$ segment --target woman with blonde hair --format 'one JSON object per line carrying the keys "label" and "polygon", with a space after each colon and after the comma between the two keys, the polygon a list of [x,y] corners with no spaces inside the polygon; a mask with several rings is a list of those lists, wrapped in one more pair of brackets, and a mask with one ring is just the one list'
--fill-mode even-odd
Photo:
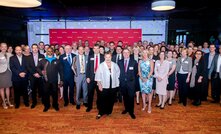
{"label": "woman with blonde hair", "polygon": [[152,60],[148,58],[148,51],[146,50],[145,49],[142,53],[142,60],[139,61],[138,68],[138,73],[140,77],[139,80],[140,88],[140,92],[141,90],[142,96],[143,106],[142,111],[144,111],[147,105],[146,102],[146,98],[147,98],[146,96],[148,95],[148,113],[151,113],[151,109],[152,93],[153,76],[152,78],[153,70],[153,68],[154,64]]}
{"label": "woman with blonde hair", "polygon": [[[10,69],[9,66],[9,60],[12,55],[12,54],[6,52],[7,50],[7,44],[5,43],[1,43],[0,46],[0,51],[1,49],[0,56],[0,93],[2,100],[2,105],[4,109],[8,109],[8,107],[9,105],[9,107],[13,107],[13,106],[10,102],[10,87],[12,86],[11,77],[12,74]],[[6,95],[6,100],[5,97],[5,93]],[[7,107],[7,103],[8,105]]]}

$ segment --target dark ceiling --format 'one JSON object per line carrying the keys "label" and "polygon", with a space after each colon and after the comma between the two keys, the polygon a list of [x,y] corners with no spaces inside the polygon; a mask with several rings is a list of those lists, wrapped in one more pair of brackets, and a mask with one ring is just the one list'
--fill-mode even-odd
{"label": "dark ceiling", "polygon": [[14,8],[0,6],[0,29],[20,29],[26,27],[26,22],[32,19],[44,19],[59,20],[63,19],[70,20],[119,20],[140,20],[169,19],[169,29],[175,29],[179,28],[184,29],[195,29],[193,28],[202,29],[206,28],[208,29],[221,30],[221,7],[217,0],[176,0],[176,8],[173,10],[160,12],[151,10],[151,4],[152,0],[42,0],[42,5],[39,7],[26,9]]}
{"label": "dark ceiling", "polygon": [[0,16],[5,17],[16,18],[24,20],[40,18],[45,19],[50,19],[61,18],[66,19],[83,19],[87,18],[96,19],[106,19],[107,17],[111,17],[111,19],[122,20],[127,19],[160,19],[164,18],[169,19],[179,18],[194,19],[204,18],[208,19],[212,17],[221,18],[221,7],[216,0],[176,0],[176,7],[174,10],[161,12],[151,11],[151,0],[42,0],[42,4],[40,7],[28,9],[23,9],[4,7],[0,7]]}

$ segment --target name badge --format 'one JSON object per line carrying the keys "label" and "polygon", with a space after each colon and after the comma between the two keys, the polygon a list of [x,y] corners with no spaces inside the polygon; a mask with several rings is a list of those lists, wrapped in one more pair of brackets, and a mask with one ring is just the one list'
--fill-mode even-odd
{"label": "name badge", "polygon": [[39,58],[39,61],[43,60],[41,59],[43,58]]}
{"label": "name badge", "polygon": [[171,60],[169,63],[170,64],[172,64]]}
{"label": "name badge", "polygon": [[188,64],[188,61],[184,61],[184,63]]}
{"label": "name badge", "polygon": [[134,68],[133,67],[129,67],[129,70],[133,70]]}
{"label": "name badge", "polygon": [[90,60],[94,60],[94,58],[90,58]]}
{"label": "name badge", "polygon": [[4,57],[0,57],[0,60],[7,59]]}
{"label": "name badge", "polygon": [[56,60],[54,63],[55,64],[57,64]]}
{"label": "name badge", "polygon": [[63,60],[66,60],[67,58],[68,57],[64,57]]}
{"label": "name badge", "polygon": [[155,60],[152,61],[155,62]]}
{"label": "name badge", "polygon": [[196,66],[198,66],[198,63],[196,63]]}

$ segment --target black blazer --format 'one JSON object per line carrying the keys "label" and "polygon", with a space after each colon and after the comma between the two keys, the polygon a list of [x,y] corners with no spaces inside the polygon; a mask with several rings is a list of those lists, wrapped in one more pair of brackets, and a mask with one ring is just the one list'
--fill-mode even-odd
{"label": "black blazer", "polygon": [[[94,62],[95,58],[93,53],[92,55],[89,55],[88,58],[87,66],[86,71],[86,78],[91,78],[89,79],[94,80],[95,75],[94,72]],[[100,54],[100,63],[104,62],[104,55]]]}
{"label": "black blazer", "polygon": [[113,55],[112,56],[112,61],[116,63],[118,63],[122,58],[123,60],[123,55],[121,53],[121,59],[117,61],[117,54]]}
{"label": "black blazer", "polygon": [[[27,63],[27,57],[23,55],[22,56],[22,65],[20,65],[19,61],[16,55],[15,55],[11,57],[10,56],[10,61],[9,61],[11,72],[12,70],[12,80],[13,82],[17,82],[21,81],[28,80],[28,76]],[[18,75],[22,72],[26,73],[25,77],[23,78]]]}
{"label": "black blazer", "polygon": [[[61,64],[63,69],[63,73],[65,74],[64,77],[65,80],[70,80],[74,79],[74,73],[72,69],[72,65],[71,66],[68,62],[67,58],[66,53],[62,55],[59,57],[59,60]],[[73,59],[76,55],[72,53],[71,52],[72,58],[72,63],[73,65],[74,60],[73,62]]]}
{"label": "black blazer", "polygon": [[48,64],[46,68],[47,76],[48,82],[52,83],[56,83],[57,85],[58,81],[58,72],[60,75],[60,79],[62,82],[64,77],[63,73],[64,75],[63,71],[63,67],[60,62],[60,60],[56,59],[52,60],[51,64],[48,60],[44,59],[40,61],[39,62],[39,63],[37,67],[37,72],[43,77],[44,77],[42,73],[43,69],[44,70],[46,63]]}
{"label": "black blazer", "polygon": [[[204,73],[204,77],[205,77],[209,78],[208,77],[209,70],[208,69],[209,55],[211,53],[208,53],[204,55],[204,66],[205,68]],[[217,53],[215,53],[215,55],[213,59],[214,61],[215,56],[216,58]],[[211,64],[213,62],[212,60]]]}
{"label": "black blazer", "polygon": [[[31,55],[27,57],[27,68],[30,75],[30,77],[34,77],[33,74],[37,73],[37,66],[35,66],[33,54],[31,54]],[[41,54],[38,54],[38,65],[39,63],[39,62],[45,58],[45,56]]]}
{"label": "black blazer", "polygon": [[[199,59],[201,60],[197,63],[199,64],[196,64],[196,67],[197,71],[195,77],[195,83],[197,83],[199,77],[202,76],[203,78],[204,74],[204,68],[205,70],[204,61],[203,59]],[[194,60],[193,62],[193,67],[194,65]],[[201,58],[203,58],[202,56]]]}
{"label": "black blazer", "polygon": [[125,72],[124,67],[124,59],[120,60],[118,63],[120,70],[120,87],[125,87],[126,85],[129,89],[130,87],[130,90],[135,91],[135,83],[138,72],[138,64],[134,59],[130,58],[129,61],[127,69],[127,72]]}

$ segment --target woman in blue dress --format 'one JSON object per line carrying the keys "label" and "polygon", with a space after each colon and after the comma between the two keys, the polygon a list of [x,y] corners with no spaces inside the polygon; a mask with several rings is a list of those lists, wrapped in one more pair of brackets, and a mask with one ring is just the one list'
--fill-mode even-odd
{"label": "woman in blue dress", "polygon": [[146,105],[147,107],[146,101],[147,95],[148,97],[148,113],[151,113],[151,106],[152,96],[152,92],[153,76],[152,78],[153,68],[154,64],[153,61],[148,58],[148,51],[146,50],[144,50],[142,54],[142,60],[140,60],[138,65],[139,77],[140,75],[139,80],[139,82],[142,95],[143,106],[142,111],[145,111]]}

